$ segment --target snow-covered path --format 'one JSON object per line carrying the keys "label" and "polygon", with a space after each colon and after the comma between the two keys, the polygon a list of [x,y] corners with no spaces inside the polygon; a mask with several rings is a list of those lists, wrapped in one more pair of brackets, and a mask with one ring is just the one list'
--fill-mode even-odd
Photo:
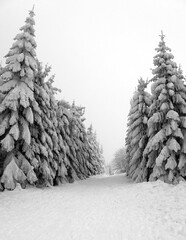
{"label": "snow-covered path", "polygon": [[91,239],[100,240],[142,240],[186,240],[186,183],[182,183],[177,186],[168,185],[160,182],[134,184],[123,175],[117,175],[115,176],[96,176],[86,180],[60,186],[42,189],[31,188],[23,190],[17,189],[11,193],[7,191],[0,194],[0,240],[6,240],[87,240]]}

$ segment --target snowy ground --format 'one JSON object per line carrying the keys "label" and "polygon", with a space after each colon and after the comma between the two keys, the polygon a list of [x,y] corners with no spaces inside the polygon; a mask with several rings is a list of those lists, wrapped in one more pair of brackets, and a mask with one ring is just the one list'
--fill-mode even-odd
{"label": "snowy ground", "polygon": [[122,240],[186,240],[186,183],[182,183],[177,186],[168,185],[159,181],[151,183],[145,183],[135,184],[130,182],[123,174],[115,176],[96,176],[86,180],[77,182],[73,184],[68,184],[58,187],[54,187],[42,189],[30,188],[25,190],[17,189],[12,192],[6,191],[0,194],[0,240],[7,240],[94,240]]}

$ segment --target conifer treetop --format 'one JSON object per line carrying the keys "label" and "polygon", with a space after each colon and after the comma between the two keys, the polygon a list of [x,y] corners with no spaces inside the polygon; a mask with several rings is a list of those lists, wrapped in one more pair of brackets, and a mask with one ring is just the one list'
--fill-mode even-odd
{"label": "conifer treetop", "polygon": [[1,104],[0,109],[0,113],[7,109],[10,109],[16,111],[19,107],[19,103],[25,108],[29,106],[29,100],[34,101],[33,91],[34,85],[34,80],[38,69],[37,64],[35,48],[36,48],[36,43],[34,37],[34,29],[33,27],[35,23],[34,18],[34,13],[32,9],[29,13],[29,17],[26,18],[26,24],[20,28],[22,32],[16,35],[14,39],[15,41],[10,49],[10,50],[6,56],[6,65],[3,71],[0,76],[2,84],[1,85],[0,93],[4,94],[4,98]]}
{"label": "conifer treetop", "polygon": [[87,130],[87,134],[90,135],[88,134],[92,134],[93,128],[92,123]]}
{"label": "conifer treetop", "polygon": [[157,50],[159,52],[160,51],[165,52],[166,51],[170,51],[171,53],[171,49],[168,47],[166,45],[164,40],[165,36],[163,33],[163,31],[161,31],[161,35],[159,35],[161,40],[158,45],[158,48],[154,49]]}
{"label": "conifer treetop", "polygon": [[157,55],[155,55],[153,62],[156,68],[152,70],[153,75],[155,75],[152,81],[154,81],[158,78],[167,77],[176,74],[177,70],[177,64],[173,61],[172,60],[174,57],[172,53],[170,48],[166,46],[166,45],[164,40],[165,36],[162,31],[160,37],[161,39],[158,45],[158,48],[154,49],[157,51]]}
{"label": "conifer treetop", "polygon": [[161,39],[161,41],[164,41],[165,35],[163,34],[163,30],[161,30],[161,35],[159,35]]}
{"label": "conifer treetop", "polygon": [[185,78],[183,74],[183,70],[182,69],[181,64],[179,64],[177,72],[177,77],[180,79],[184,80]]}
{"label": "conifer treetop", "polygon": [[71,111],[74,116],[78,117],[82,117],[84,115],[85,111],[85,107],[77,106],[76,107],[75,102],[74,100],[71,107]]}
{"label": "conifer treetop", "polygon": [[34,10],[34,6],[33,5],[33,9],[29,11],[29,15],[26,19],[25,22],[26,24],[20,28],[21,32],[23,30],[24,32],[28,32],[29,33],[33,36],[35,36],[35,31],[33,27],[35,24],[34,16],[35,16]]}
{"label": "conifer treetop", "polygon": [[147,86],[148,85],[148,81],[146,81],[141,78],[138,80],[138,85],[137,89],[139,92],[143,92]]}
{"label": "conifer treetop", "polygon": [[34,72],[35,74],[37,68],[36,55],[35,49],[37,45],[36,44],[34,37],[35,37],[35,32],[34,28],[35,22],[34,18],[35,12],[34,14],[33,8],[30,12],[29,10],[29,16],[26,18],[25,25],[20,28],[21,32],[16,35],[14,39],[15,41],[10,49],[8,53],[5,57],[8,71],[2,77],[5,81],[14,78],[15,80],[15,74],[20,79],[25,78],[30,79],[30,80],[34,78]]}

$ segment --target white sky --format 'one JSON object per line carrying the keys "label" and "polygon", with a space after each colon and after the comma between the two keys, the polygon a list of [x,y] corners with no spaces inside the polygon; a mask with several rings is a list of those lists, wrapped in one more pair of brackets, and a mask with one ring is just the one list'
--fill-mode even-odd
{"label": "white sky", "polygon": [[186,66],[186,58],[185,54],[186,50],[186,0],[180,0],[63,0],[0,0],[0,59],[4,63],[3,56],[7,54],[19,29],[24,23],[30,9],[35,3],[36,23],[35,30],[36,28],[37,55],[40,61],[52,65],[52,73],[56,74],[55,85],[62,90],[60,97],[70,102],[74,100],[78,104],[86,107],[86,127],[92,123],[97,133],[98,138],[104,149],[105,160],[109,162],[118,148],[124,146],[128,113],[130,106],[130,100],[140,77],[146,79],[151,77],[151,73],[150,68],[153,68],[153,58],[156,54],[155,49],[158,45],[160,32],[163,30],[166,36],[165,40],[167,44],[171,49],[177,63],[181,63],[184,74]]}

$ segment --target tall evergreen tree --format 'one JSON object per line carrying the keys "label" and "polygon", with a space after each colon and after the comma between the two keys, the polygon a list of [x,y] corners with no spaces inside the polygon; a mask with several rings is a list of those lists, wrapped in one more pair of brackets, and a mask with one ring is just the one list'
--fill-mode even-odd
{"label": "tall evergreen tree", "polygon": [[38,61],[38,69],[34,84],[34,97],[40,108],[40,112],[34,114],[34,123],[31,127],[31,150],[32,154],[30,160],[34,159],[36,171],[38,178],[37,184],[42,186],[53,185],[65,181],[65,171],[64,160],[62,156],[62,152],[65,151],[61,141],[61,137],[58,130],[57,107],[57,102],[55,99],[54,95],[57,89],[52,86],[54,76],[47,78],[49,74],[51,68],[47,66],[43,69],[42,65]]}
{"label": "tall evergreen tree", "polygon": [[4,157],[1,160],[1,171],[3,167],[3,174],[1,177],[1,183],[8,189],[14,189],[16,185],[16,181],[24,183],[26,180],[31,183],[35,182],[37,178],[29,161],[26,159],[25,154],[31,141],[30,127],[33,123],[33,111],[37,111],[38,107],[35,101],[33,92],[34,88],[34,78],[37,70],[36,53],[35,54],[36,43],[34,39],[34,13],[33,10],[29,12],[29,17],[26,18],[26,22],[24,26],[20,28],[21,32],[15,37],[15,41],[6,57],[6,66],[0,77],[2,81],[0,91],[1,96],[0,113],[0,147]]}
{"label": "tall evergreen tree", "polygon": [[159,179],[169,183],[174,183],[178,182],[181,176],[185,177],[186,171],[186,160],[185,156],[186,152],[186,104],[186,87],[184,86],[183,77],[178,69],[176,64],[172,59],[174,58],[171,52],[171,49],[166,46],[163,33],[161,33],[161,40],[159,43],[158,48],[156,48],[157,54],[154,58],[154,64],[153,75],[154,73],[152,88],[151,87],[152,95],[152,104],[150,108],[150,113],[148,123],[148,134],[149,140],[144,152],[143,164],[148,172],[147,180],[151,180],[151,181]]}
{"label": "tall evergreen tree", "polygon": [[138,87],[135,93],[131,102],[131,108],[129,114],[128,121],[128,125],[126,141],[126,172],[129,177],[136,181],[143,181],[143,178],[144,180],[146,174],[141,167],[141,164],[143,156],[143,152],[147,142],[147,132],[148,110],[149,105],[150,107],[151,102],[151,98],[149,93],[145,91],[147,84],[143,79],[140,79],[139,82]]}

